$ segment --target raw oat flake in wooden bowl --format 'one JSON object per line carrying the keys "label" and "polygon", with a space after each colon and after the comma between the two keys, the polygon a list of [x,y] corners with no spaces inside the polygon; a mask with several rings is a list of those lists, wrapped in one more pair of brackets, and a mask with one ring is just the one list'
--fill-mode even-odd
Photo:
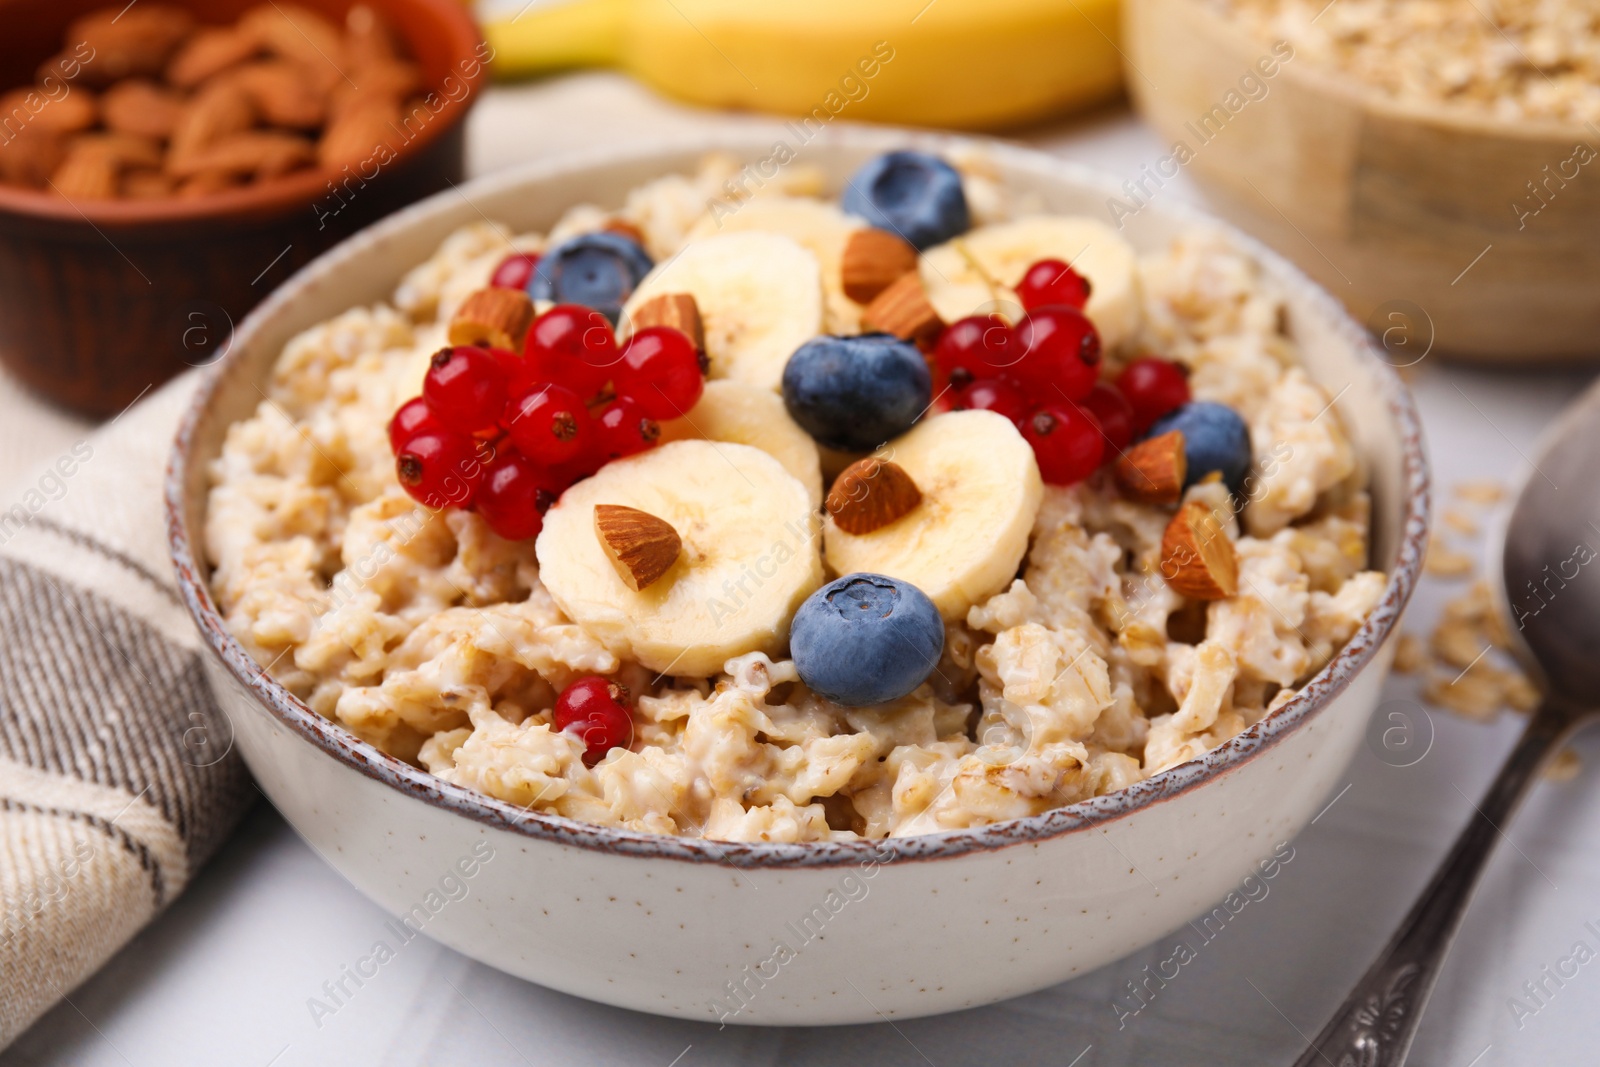
{"label": "raw oat flake in wooden bowl", "polygon": [[1554,360],[1594,356],[1600,335],[1600,182],[1593,174],[1600,138],[1600,8],[1593,3],[1510,0],[1492,6],[1457,0],[1129,0],[1125,15],[1130,88],[1141,110],[1171,148],[1132,178],[1119,213],[1139,213],[1182,170],[1198,177],[1220,211],[1295,259],[1382,339],[1391,363],[1408,366],[1430,352],[1488,360]]}

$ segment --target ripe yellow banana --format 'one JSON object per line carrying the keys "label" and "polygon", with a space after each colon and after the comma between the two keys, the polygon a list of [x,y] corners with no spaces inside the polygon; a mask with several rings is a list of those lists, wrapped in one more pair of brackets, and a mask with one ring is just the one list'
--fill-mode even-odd
{"label": "ripe yellow banana", "polygon": [[486,27],[500,77],[527,75],[576,66],[603,65],[623,68],[662,92],[699,104],[794,115],[969,129],[1015,126],[1108,99],[1121,89],[1117,0],[574,0],[554,6],[534,8]]}

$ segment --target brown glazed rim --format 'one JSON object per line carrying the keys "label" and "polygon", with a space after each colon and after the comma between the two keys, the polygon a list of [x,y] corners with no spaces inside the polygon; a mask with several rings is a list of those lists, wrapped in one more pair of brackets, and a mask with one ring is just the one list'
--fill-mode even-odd
{"label": "brown glazed rim", "polygon": [[[322,198],[338,173],[319,168],[189,200],[170,197],[156,199],[72,201],[52,193],[0,183],[0,213],[34,218],[120,227],[178,224],[218,218],[271,218],[311,204]],[[462,121],[485,78],[488,62],[477,54],[484,40],[466,5],[457,0],[405,0],[409,4],[428,12],[434,23],[429,32],[448,43],[450,74],[460,80],[468,90],[461,100],[449,103],[410,141],[395,150],[395,164],[416,155]],[[460,73],[462,64],[476,60],[481,67],[471,79]]]}
{"label": "brown glazed rim", "polygon": [[[543,841],[613,854],[735,866],[740,869],[825,867],[938,860],[1049,840],[1123,818],[1212,782],[1248,762],[1315,718],[1370,663],[1397,623],[1419,577],[1428,535],[1430,480],[1419,417],[1408,391],[1365,333],[1334,299],[1273,251],[1200,211],[1174,204],[1163,210],[1188,223],[1220,226],[1280,282],[1300,289],[1375,373],[1401,443],[1403,476],[1400,536],[1395,562],[1380,602],[1346,645],[1283,707],[1205,755],[1123,789],[1034,815],[975,828],[893,839],[811,843],[732,843],[614,829],[527,809],[451,784],[385,753],[309,708],[263,671],[230,633],[212,601],[203,564],[185,526],[185,488],[197,429],[215,393],[248,345],[237,345],[206,374],[180,424],[165,484],[169,545],[181,593],[211,652],[266,713],[337,761],[408,796],[490,827]],[[575,153],[480,179],[462,188],[468,195],[512,188],[577,167],[632,161],[692,149],[761,153],[769,147],[760,135],[743,134]],[[241,323],[243,339],[289,302],[295,292],[338,268],[342,248],[401,232],[439,201],[461,193],[446,191],[388,218],[306,266]],[[989,157],[1008,167],[1117,196],[1116,182],[1097,171],[1025,149],[985,144]],[[825,144],[883,150],[913,146],[935,151],[970,143],[954,137],[868,129],[840,129],[818,139]]]}

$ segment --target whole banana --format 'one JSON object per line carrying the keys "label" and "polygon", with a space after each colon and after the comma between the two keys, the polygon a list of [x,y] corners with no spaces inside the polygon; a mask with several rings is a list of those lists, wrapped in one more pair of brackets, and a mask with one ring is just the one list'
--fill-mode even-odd
{"label": "whole banana", "polygon": [[550,6],[537,6],[486,27],[500,77],[530,75],[568,67],[599,65],[622,68],[663,92],[700,105],[784,113],[821,126],[834,118],[965,129],[988,129],[1020,125],[1108,99],[1121,91],[1116,0],[573,0]]}

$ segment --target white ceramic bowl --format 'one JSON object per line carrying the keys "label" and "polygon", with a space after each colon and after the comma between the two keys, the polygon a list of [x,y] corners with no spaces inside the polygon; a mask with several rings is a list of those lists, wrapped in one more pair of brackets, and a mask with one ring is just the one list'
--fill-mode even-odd
{"label": "white ceramic bowl", "polygon": [[[991,827],[875,843],[730,844],[617,831],[523,810],[443,782],[368,745],[314,713],[265,675],[225,630],[207,589],[202,536],[207,464],[218,452],[227,426],[254,411],[273,362],[290,336],[351,306],[387,299],[404,269],[427,258],[452,229],[487,216],[522,229],[545,229],[573,202],[620,203],[627,190],[664,172],[690,170],[708,149],[725,148],[753,161],[773,156],[770,136],[745,136],[566,157],[480,181],[415,205],[344,243],[297,274],[242,323],[231,349],[201,388],[178,436],[167,488],[171,545],[184,595],[207,643],[206,668],[251,772],[287,820],[360,890],[439,941],[488,965],[571,994],[652,1013],[753,1024],[839,1024],[953,1011],[1028,992],[1091,970],[1147,944],[1211,907],[1314,814],[1359,744],[1390,659],[1396,624],[1421,567],[1428,518],[1428,476],[1416,413],[1402,384],[1337,304],[1281,259],[1241,236],[1290,293],[1290,326],[1311,372],[1337,399],[1372,474],[1375,563],[1391,574],[1383,601],[1343,651],[1288,705],[1211,753],[1117,793]],[[1111,182],[1045,155],[996,146],[992,155],[1007,183],[1051,210],[1104,216]],[[909,145],[937,150],[951,142],[886,131],[841,131],[800,150],[837,184],[873,153]],[[1140,250],[1157,248],[1202,217],[1159,202],[1129,221],[1125,233]]]}

